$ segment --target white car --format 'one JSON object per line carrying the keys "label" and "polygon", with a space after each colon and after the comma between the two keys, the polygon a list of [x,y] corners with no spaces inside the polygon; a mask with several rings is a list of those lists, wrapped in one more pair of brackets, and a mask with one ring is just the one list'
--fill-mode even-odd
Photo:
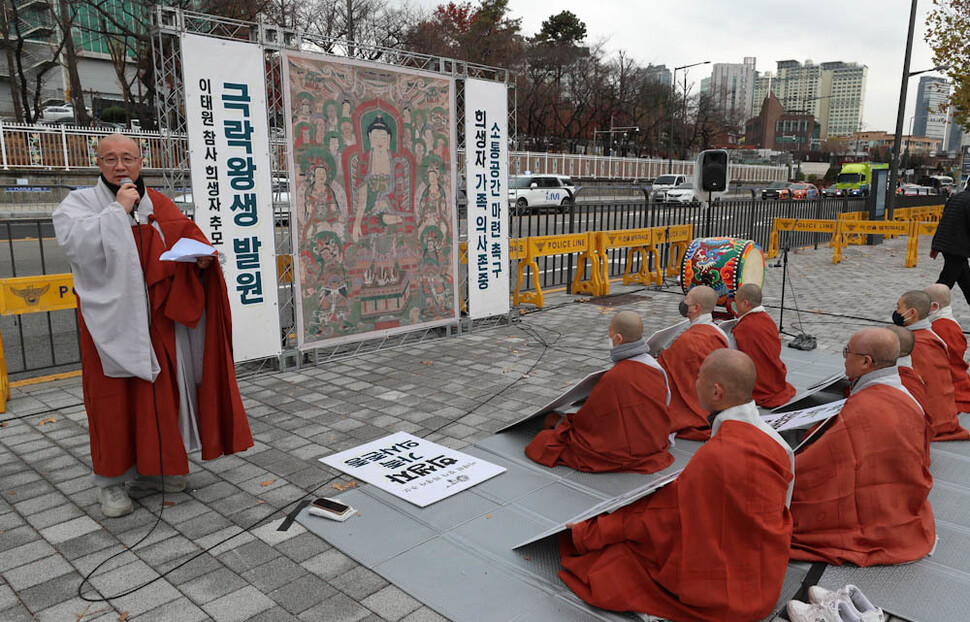
{"label": "white car", "polygon": [[535,208],[552,207],[566,213],[574,199],[576,188],[570,177],[559,175],[536,175],[528,174],[509,176],[509,204],[513,209],[513,213],[524,213]]}
{"label": "white car", "polygon": [[665,202],[669,203],[688,204],[696,203],[696,199],[692,182],[686,182],[678,185],[674,188],[666,191],[665,196]]}
{"label": "white car", "polygon": [[652,197],[654,201],[661,202],[665,202],[667,192],[677,187],[690,181],[685,175],[675,174],[665,174],[657,177],[652,184]]}
{"label": "white car", "polygon": [[75,115],[72,107],[64,105],[60,105],[56,106],[48,106],[43,109],[40,120],[41,123],[49,123],[60,120],[60,119],[73,118]]}

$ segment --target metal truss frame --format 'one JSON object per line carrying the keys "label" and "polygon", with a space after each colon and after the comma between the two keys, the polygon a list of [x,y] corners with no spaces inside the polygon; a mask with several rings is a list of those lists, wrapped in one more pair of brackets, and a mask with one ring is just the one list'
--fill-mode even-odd
{"label": "metal truss frame", "polygon": [[[516,117],[515,76],[510,70],[405,50],[362,44],[347,40],[309,35],[295,30],[280,28],[265,21],[251,22],[156,5],[153,17],[152,45],[156,92],[155,100],[159,131],[163,137],[186,136],[180,36],[187,33],[259,44],[263,49],[266,63],[267,119],[271,137],[272,171],[274,182],[275,249],[277,257],[292,256],[294,246],[289,214],[289,204],[280,200],[283,189],[293,187],[285,157],[280,156],[287,131],[284,126],[283,103],[282,54],[284,50],[311,51],[330,56],[364,59],[393,66],[420,69],[456,78],[456,154],[464,148],[464,79],[473,78],[505,83],[509,92],[509,122],[511,145],[515,144]],[[472,321],[466,317],[444,328],[426,328],[393,336],[300,351],[296,347],[296,303],[292,277],[293,263],[283,265],[278,281],[282,352],[278,362],[280,370],[296,368],[305,363],[319,364],[392,348],[400,347],[469,330],[512,324],[512,313]],[[181,157],[172,140],[162,140],[161,166],[164,189],[171,195],[188,186],[188,149]],[[467,279],[467,268],[459,268],[459,278]],[[257,362],[254,369],[263,370],[266,362]],[[463,171],[464,162],[458,157],[458,171]],[[458,234],[463,230],[459,221]]]}

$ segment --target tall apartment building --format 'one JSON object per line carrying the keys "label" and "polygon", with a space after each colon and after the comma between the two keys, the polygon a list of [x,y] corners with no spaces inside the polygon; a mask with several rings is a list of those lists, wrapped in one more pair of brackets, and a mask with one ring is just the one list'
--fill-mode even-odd
{"label": "tall apartment building", "polygon": [[664,85],[671,86],[672,84],[672,72],[664,65],[654,65],[650,64],[643,70],[647,80],[657,82]]}
{"label": "tall apartment building", "polygon": [[766,72],[756,77],[753,89],[754,105],[757,109],[770,90],[789,114],[810,114],[819,121],[822,140],[831,136],[846,136],[858,131],[861,124],[866,84],[867,66],[839,61],[816,64],[809,59],[803,63],[793,60],[777,61],[777,73]]}
{"label": "tall apartment building", "polygon": [[942,138],[947,130],[948,115],[946,111],[940,111],[940,107],[945,104],[950,93],[950,84],[945,78],[934,76],[921,76],[918,87],[912,133],[915,136],[935,138]]}
{"label": "tall apartment building", "polygon": [[738,116],[742,123],[754,114],[755,102],[754,95],[755,91],[756,57],[745,57],[742,63],[717,63],[713,65],[712,73],[710,79],[710,94],[718,107],[727,117]]}

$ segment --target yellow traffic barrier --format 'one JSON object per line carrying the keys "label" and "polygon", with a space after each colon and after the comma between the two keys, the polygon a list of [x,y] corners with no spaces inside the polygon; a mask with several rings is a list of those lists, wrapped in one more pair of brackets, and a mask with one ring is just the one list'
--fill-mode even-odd
{"label": "yellow traffic barrier", "polygon": [[[648,285],[655,282],[662,283],[663,279],[660,264],[660,254],[654,243],[657,228],[644,228],[638,229],[607,231],[601,233],[600,251],[601,255],[601,279],[604,284],[603,296],[609,294],[609,262],[605,251],[612,249],[628,249],[623,284],[637,283]],[[638,254],[642,258],[639,270],[631,275],[634,259]],[[649,268],[649,258],[653,256],[653,272]]]}
{"label": "yellow traffic barrier", "polygon": [[842,257],[842,250],[850,243],[849,239],[853,237],[862,237],[875,234],[909,235],[911,226],[909,222],[885,221],[873,221],[844,219],[838,221],[833,254],[833,264],[841,263]]}
{"label": "yellow traffic barrier", "polygon": [[668,244],[668,257],[665,272],[666,276],[678,276],[680,271],[680,265],[688,246],[694,238],[693,225],[689,224],[655,227],[654,245]]}
{"label": "yellow traffic barrier", "polygon": [[939,223],[935,221],[920,222],[914,221],[911,224],[911,228],[907,245],[907,250],[905,262],[905,267],[909,268],[916,267],[918,263],[919,243],[919,237],[922,235],[935,235]]}
{"label": "yellow traffic barrier", "polygon": [[[76,298],[73,291],[73,279],[71,274],[58,274],[0,279],[0,315],[9,316],[76,308]],[[0,413],[6,412],[6,402],[10,397],[10,386],[3,346],[2,334],[0,334]]]}
{"label": "yellow traffic barrier", "polygon": [[[527,250],[525,259],[518,263],[516,285],[513,295],[513,304],[528,303],[543,308],[543,295],[539,281],[539,270],[536,259],[540,257],[577,253],[578,257],[572,283],[573,293],[586,293],[596,296],[602,290],[601,278],[600,257],[596,251],[598,231],[586,233],[551,236],[540,236],[527,238]],[[531,271],[535,291],[522,291],[526,269]],[[591,262],[590,279],[583,279],[587,258]]]}
{"label": "yellow traffic barrier", "polygon": [[837,228],[837,224],[835,220],[813,219],[783,218],[775,217],[773,221],[772,229],[769,240],[769,245],[765,258],[769,259],[777,257],[779,253],[779,232],[784,231],[806,232],[817,233],[830,233],[833,237],[830,241],[830,247]]}
{"label": "yellow traffic barrier", "polygon": [[[868,220],[868,212],[846,212],[837,215],[836,220],[837,222],[848,221],[863,221]],[[845,244],[858,245],[866,245],[867,239],[865,235],[853,234],[848,237]],[[835,245],[834,236],[829,243],[830,248]]]}

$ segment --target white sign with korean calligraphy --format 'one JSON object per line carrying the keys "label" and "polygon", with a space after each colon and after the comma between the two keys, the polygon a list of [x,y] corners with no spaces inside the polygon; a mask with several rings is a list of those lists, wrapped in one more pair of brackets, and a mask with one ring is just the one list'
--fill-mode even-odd
{"label": "white sign with korean calligraphy", "polygon": [[504,472],[504,468],[481,459],[417,437],[404,432],[399,432],[345,451],[322,458],[321,462],[384,490],[420,507],[424,507],[474,486]]}
{"label": "white sign with korean calligraphy", "polygon": [[481,318],[507,313],[510,308],[509,244],[508,167],[507,88],[504,83],[467,79],[465,83],[465,133],[468,257],[468,279],[469,311],[471,318]]}
{"label": "white sign with korean calligraphy", "polygon": [[217,250],[226,282],[232,318],[234,358],[236,362],[280,355],[281,348],[277,291],[271,171],[267,123],[264,60],[262,48],[253,44],[185,34],[181,38],[187,133],[196,223]]}
{"label": "white sign with korean calligraphy", "polygon": [[796,429],[806,429],[811,427],[816,423],[837,415],[845,404],[845,398],[830,403],[786,413],[774,413],[761,417],[765,422],[777,431],[781,432]]}

